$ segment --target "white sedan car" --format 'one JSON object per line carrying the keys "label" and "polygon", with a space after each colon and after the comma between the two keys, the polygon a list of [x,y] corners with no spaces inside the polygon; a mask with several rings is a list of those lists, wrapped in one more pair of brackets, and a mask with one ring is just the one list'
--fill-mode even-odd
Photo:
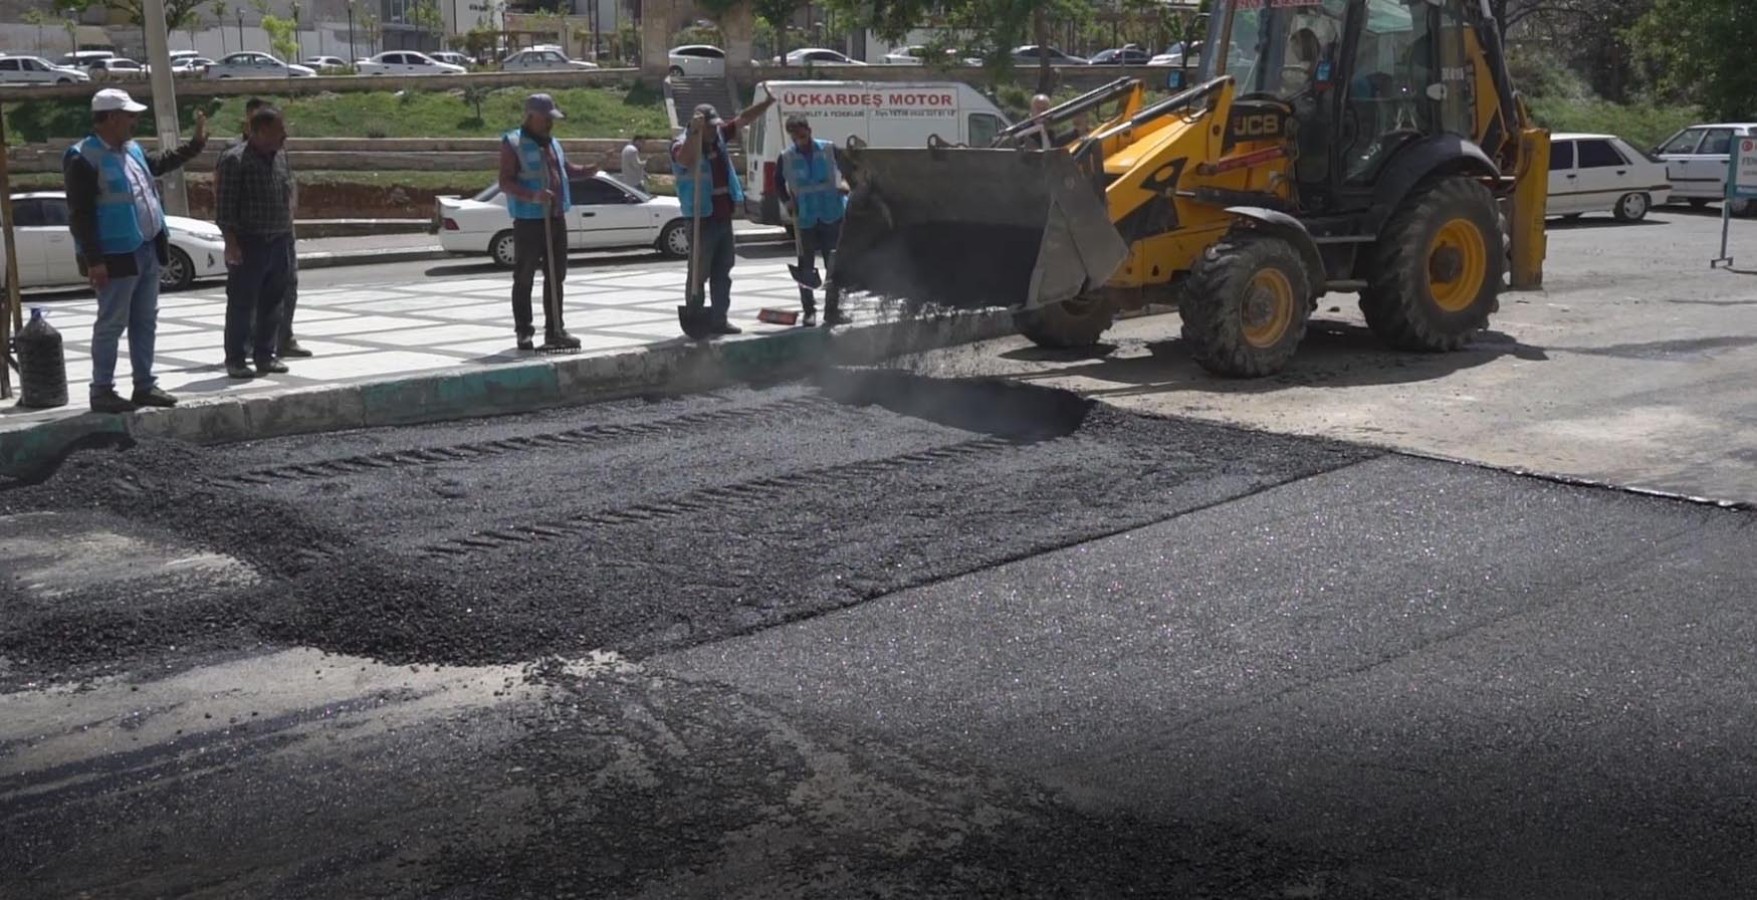
{"label": "white sedan car", "polygon": [[[74,242],[71,234],[69,209],[63,191],[20,193],[13,198],[14,224],[21,289],[75,286],[86,283],[78,269]],[[223,239],[217,226],[211,223],[184,217],[166,216],[169,235],[169,263],[161,270],[161,286],[165,289],[184,289],[198,279],[219,278],[226,275]]]}
{"label": "white sedan car", "polygon": [[831,65],[864,66],[868,63],[852,58],[836,50],[823,48],[805,48],[789,52],[785,57],[786,65],[794,67],[809,65]]}
{"label": "white sedan car", "polygon": [[33,83],[56,84],[66,84],[91,81],[91,76],[83,70],[71,67],[55,65],[38,56],[6,55],[0,57],[0,84],[29,84]]}
{"label": "white sedan car", "polygon": [[414,51],[387,51],[355,63],[356,73],[362,75],[453,75],[464,74],[467,70],[462,66],[440,62],[422,53]]}
{"label": "white sedan car", "polygon": [[[567,215],[570,250],[655,249],[673,258],[689,257],[691,234],[675,197],[657,197],[622,184],[603,172],[595,176],[573,180],[570,184],[572,207]],[[514,263],[513,221],[506,207],[506,198],[495,184],[472,198],[438,198],[436,216],[441,245],[448,252],[473,255],[487,254],[498,266],[511,267]]]}
{"label": "white sedan car", "polygon": [[540,48],[533,48],[514,53],[506,58],[501,64],[502,71],[562,71],[599,68],[597,64],[589,61],[571,59],[559,50]]}
{"label": "white sedan car", "polygon": [[1653,206],[1668,203],[1672,190],[1665,163],[1650,159],[1620,138],[1612,135],[1561,133],[1552,135],[1546,214],[1572,219],[1588,213],[1610,212],[1619,221],[1640,221]]}
{"label": "white sedan car", "polygon": [[674,47],[668,51],[668,74],[672,77],[723,77],[726,73],[726,54],[722,49],[714,46],[697,44]]}
{"label": "white sedan car", "polygon": [[269,54],[252,51],[231,53],[206,68],[205,77],[209,79],[250,78],[315,77],[315,70],[302,65],[288,64]]}

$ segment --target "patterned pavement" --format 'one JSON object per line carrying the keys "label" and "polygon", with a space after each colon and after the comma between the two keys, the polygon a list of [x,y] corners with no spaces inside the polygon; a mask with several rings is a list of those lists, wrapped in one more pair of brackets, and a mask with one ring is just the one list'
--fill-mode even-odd
{"label": "patterned pavement", "polygon": [[[371,283],[370,269],[362,269],[359,284],[301,288],[295,326],[300,343],[316,355],[310,359],[287,359],[291,372],[239,382],[223,374],[224,289],[219,284],[161,297],[155,369],[163,388],[183,398],[307,388],[471,366],[500,364],[537,356],[515,349],[510,307],[509,271],[411,282]],[[680,263],[654,261],[644,264],[575,268],[565,280],[565,321],[569,332],[582,341],[581,354],[607,354],[682,341],[674,308],[681,302],[685,267]],[[89,298],[36,302],[26,297],[26,307],[43,306],[63,336],[69,383],[69,405],[55,410],[26,412],[0,400],[0,414],[12,422],[85,411],[90,375],[89,347],[96,300]],[[734,271],[732,320],[752,336],[788,330],[756,321],[761,307],[798,309],[798,295],[782,256],[741,256]],[[129,389],[129,364],[125,337],[116,378],[123,394]],[[856,320],[870,314],[875,304],[855,300],[845,308]],[[541,276],[533,296],[541,331]]]}

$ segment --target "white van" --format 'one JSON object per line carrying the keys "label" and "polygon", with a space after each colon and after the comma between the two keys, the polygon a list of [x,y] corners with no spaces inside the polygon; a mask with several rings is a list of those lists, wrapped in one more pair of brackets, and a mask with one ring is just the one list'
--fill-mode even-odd
{"label": "white van", "polygon": [[787,117],[798,113],[808,118],[814,137],[845,147],[849,137],[856,136],[870,146],[892,148],[925,147],[932,134],[949,143],[984,146],[1010,122],[996,105],[965,82],[948,82],[769,81],[758,84],[755,96],[762,99],[772,93],[777,102],[742,136],[746,153],[745,216],[761,224],[778,225],[790,221],[774,193],[775,166],[790,140],[783,127]]}

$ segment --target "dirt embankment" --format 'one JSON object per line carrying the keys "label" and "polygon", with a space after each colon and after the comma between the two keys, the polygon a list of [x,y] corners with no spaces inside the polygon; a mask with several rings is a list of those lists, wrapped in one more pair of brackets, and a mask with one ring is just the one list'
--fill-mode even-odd
{"label": "dirt embankment", "polygon": [[[320,182],[301,185],[299,189],[299,207],[295,214],[297,219],[348,219],[352,218],[393,219],[402,218],[426,220],[433,216],[436,198],[476,194],[487,185],[460,178],[457,184],[442,188]],[[212,221],[215,211],[212,181],[191,179],[187,185],[191,216]]]}

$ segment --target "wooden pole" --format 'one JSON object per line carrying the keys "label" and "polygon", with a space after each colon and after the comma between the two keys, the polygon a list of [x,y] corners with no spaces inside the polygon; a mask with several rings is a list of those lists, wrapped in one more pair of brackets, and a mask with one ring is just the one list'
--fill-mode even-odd
{"label": "wooden pole", "polygon": [[9,148],[6,141],[3,104],[0,104],[0,239],[5,243],[5,295],[0,300],[0,356],[5,357],[0,363],[0,399],[10,399],[12,395],[10,362],[11,363],[12,334],[22,327],[22,311],[9,170]]}

